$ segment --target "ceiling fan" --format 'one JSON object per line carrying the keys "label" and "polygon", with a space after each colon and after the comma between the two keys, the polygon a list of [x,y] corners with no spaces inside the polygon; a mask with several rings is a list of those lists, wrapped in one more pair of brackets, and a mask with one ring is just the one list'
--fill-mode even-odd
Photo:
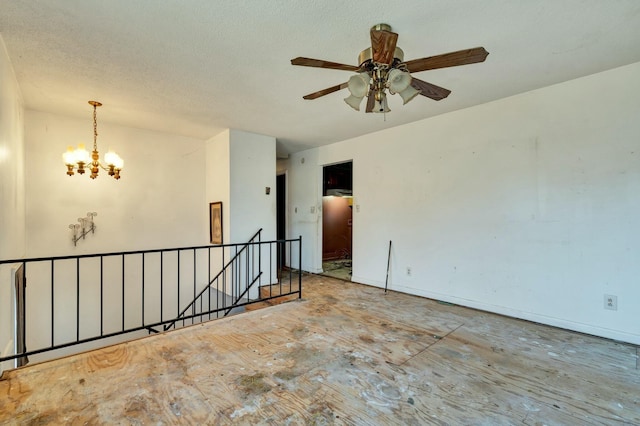
{"label": "ceiling fan", "polygon": [[437,101],[444,99],[450,94],[449,90],[413,77],[410,73],[483,62],[489,54],[482,46],[404,62],[404,53],[397,45],[398,34],[391,31],[391,27],[386,24],[378,24],[370,29],[371,47],[364,50],[359,54],[358,66],[349,65],[302,57],[298,57],[291,60],[292,65],[324,68],[357,72],[347,82],[305,95],[303,99],[312,100],[345,88],[349,89],[351,95],[343,100],[358,112],[363,98],[367,96],[366,112],[386,113],[390,111],[386,97],[386,90],[391,94],[399,93],[405,105],[419,94]]}

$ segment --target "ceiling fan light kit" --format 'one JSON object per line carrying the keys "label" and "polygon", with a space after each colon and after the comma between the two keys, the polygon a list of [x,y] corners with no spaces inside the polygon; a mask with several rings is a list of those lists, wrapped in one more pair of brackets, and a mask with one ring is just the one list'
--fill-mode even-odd
{"label": "ceiling fan light kit", "polygon": [[370,78],[369,74],[363,72],[351,76],[348,82],[348,89],[351,95],[343,100],[353,108],[358,111],[360,110],[360,105],[362,100],[367,94],[369,89],[370,83]]}
{"label": "ceiling fan light kit", "polygon": [[397,45],[398,34],[391,32],[391,27],[387,24],[377,24],[370,29],[371,47],[360,52],[358,59],[359,66],[355,66],[308,58],[300,57],[291,60],[292,65],[305,66],[358,72],[346,82],[303,96],[307,100],[316,99],[347,87],[351,95],[343,99],[350,106],[358,112],[364,96],[368,97],[366,112],[385,113],[390,111],[387,100],[387,92],[392,95],[399,94],[405,105],[419,94],[437,101],[444,99],[450,94],[449,90],[415,78],[410,74],[433,69],[450,67],[483,62],[489,53],[482,47],[464,50],[404,62],[404,52]]}

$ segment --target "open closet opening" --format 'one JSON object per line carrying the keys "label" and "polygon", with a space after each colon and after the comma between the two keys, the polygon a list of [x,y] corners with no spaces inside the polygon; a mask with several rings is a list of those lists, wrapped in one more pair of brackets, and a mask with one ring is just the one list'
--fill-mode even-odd
{"label": "open closet opening", "polygon": [[323,273],[330,276],[351,281],[352,267],[352,228],[353,186],[352,161],[323,166],[322,230],[323,240],[322,249]]}

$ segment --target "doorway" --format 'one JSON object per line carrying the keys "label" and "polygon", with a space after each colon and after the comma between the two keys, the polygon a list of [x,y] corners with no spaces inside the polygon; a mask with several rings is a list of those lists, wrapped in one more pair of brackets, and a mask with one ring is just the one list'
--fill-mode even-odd
{"label": "doorway", "polygon": [[[286,240],[286,174],[277,175],[276,182],[276,239],[279,240]],[[277,263],[278,267],[277,270],[281,271],[286,261],[286,243],[279,243],[277,253]]]}
{"label": "doorway", "polygon": [[352,271],[352,224],[353,216],[352,212],[353,200],[353,165],[352,161],[342,163],[323,166],[322,228],[322,257],[323,273],[336,278],[351,281]]}

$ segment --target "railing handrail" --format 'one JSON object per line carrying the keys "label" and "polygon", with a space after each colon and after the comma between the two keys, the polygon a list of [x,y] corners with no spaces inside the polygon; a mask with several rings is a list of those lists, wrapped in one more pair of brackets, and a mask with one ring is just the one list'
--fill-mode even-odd
{"label": "railing handrail", "polygon": [[161,249],[154,249],[105,253],[85,254],[48,257],[20,258],[4,260],[0,260],[0,265],[5,264],[29,262],[36,262],[56,260],[78,259],[96,257],[120,256],[125,255],[142,254],[189,250],[195,250],[213,248],[235,247],[239,246],[264,244],[282,242],[288,242],[299,241],[296,237],[295,239],[280,239],[258,242],[231,243],[218,245],[193,246]]}

